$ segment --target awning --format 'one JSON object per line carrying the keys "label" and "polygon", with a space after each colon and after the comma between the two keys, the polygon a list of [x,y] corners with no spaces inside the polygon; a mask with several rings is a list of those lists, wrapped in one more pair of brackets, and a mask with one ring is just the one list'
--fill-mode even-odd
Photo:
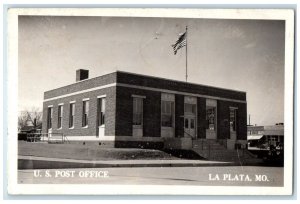
{"label": "awning", "polygon": [[261,139],[264,135],[249,135],[251,136],[247,136],[247,140],[257,140]]}

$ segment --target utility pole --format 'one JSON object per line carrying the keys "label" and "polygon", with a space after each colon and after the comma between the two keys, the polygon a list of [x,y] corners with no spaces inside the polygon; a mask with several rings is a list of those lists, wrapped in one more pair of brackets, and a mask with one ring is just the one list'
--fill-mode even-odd
{"label": "utility pole", "polygon": [[251,125],[250,118],[250,113],[249,116],[249,127]]}

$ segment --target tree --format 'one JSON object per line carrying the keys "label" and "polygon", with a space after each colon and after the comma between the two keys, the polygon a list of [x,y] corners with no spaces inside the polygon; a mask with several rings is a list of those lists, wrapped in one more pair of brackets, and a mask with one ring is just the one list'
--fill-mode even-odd
{"label": "tree", "polygon": [[28,126],[33,126],[34,128],[39,127],[42,123],[42,113],[39,108],[33,107],[29,110],[20,111],[19,113],[18,120],[18,128],[19,132],[23,127],[30,125]]}

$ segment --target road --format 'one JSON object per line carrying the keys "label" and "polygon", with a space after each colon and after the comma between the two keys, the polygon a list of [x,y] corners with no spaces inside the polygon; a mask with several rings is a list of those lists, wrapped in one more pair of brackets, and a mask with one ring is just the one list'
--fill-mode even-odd
{"label": "road", "polygon": [[238,166],[229,166],[225,167],[145,167],[123,168],[100,168],[78,169],[24,170],[18,170],[18,183],[23,184],[105,184],[124,184],[128,185],[133,184],[156,185],[195,185],[204,186],[208,185],[215,186],[219,185],[224,186],[283,186],[283,167],[277,167]]}

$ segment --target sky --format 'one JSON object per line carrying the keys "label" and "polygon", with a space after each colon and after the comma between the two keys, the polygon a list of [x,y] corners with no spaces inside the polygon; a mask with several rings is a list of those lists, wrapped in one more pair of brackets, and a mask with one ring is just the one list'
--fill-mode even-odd
{"label": "sky", "polygon": [[284,21],[264,20],[187,19],[177,18],[95,17],[60,17],[38,16],[19,16],[18,85],[19,92],[18,105],[19,111],[27,110],[36,107],[42,109],[43,99],[43,93],[48,90],[74,83],[76,77],[75,73],[77,69],[88,69],[90,78],[95,77],[118,70],[178,80],[185,81],[185,69],[186,57],[185,48],[178,51],[177,55],[174,55],[171,45],[175,43],[179,35],[185,31],[186,26],[188,26],[188,52],[187,56],[188,64],[188,82],[243,91],[247,92],[247,111],[251,116],[251,125],[273,125],[284,120],[284,69],[285,25]]}

